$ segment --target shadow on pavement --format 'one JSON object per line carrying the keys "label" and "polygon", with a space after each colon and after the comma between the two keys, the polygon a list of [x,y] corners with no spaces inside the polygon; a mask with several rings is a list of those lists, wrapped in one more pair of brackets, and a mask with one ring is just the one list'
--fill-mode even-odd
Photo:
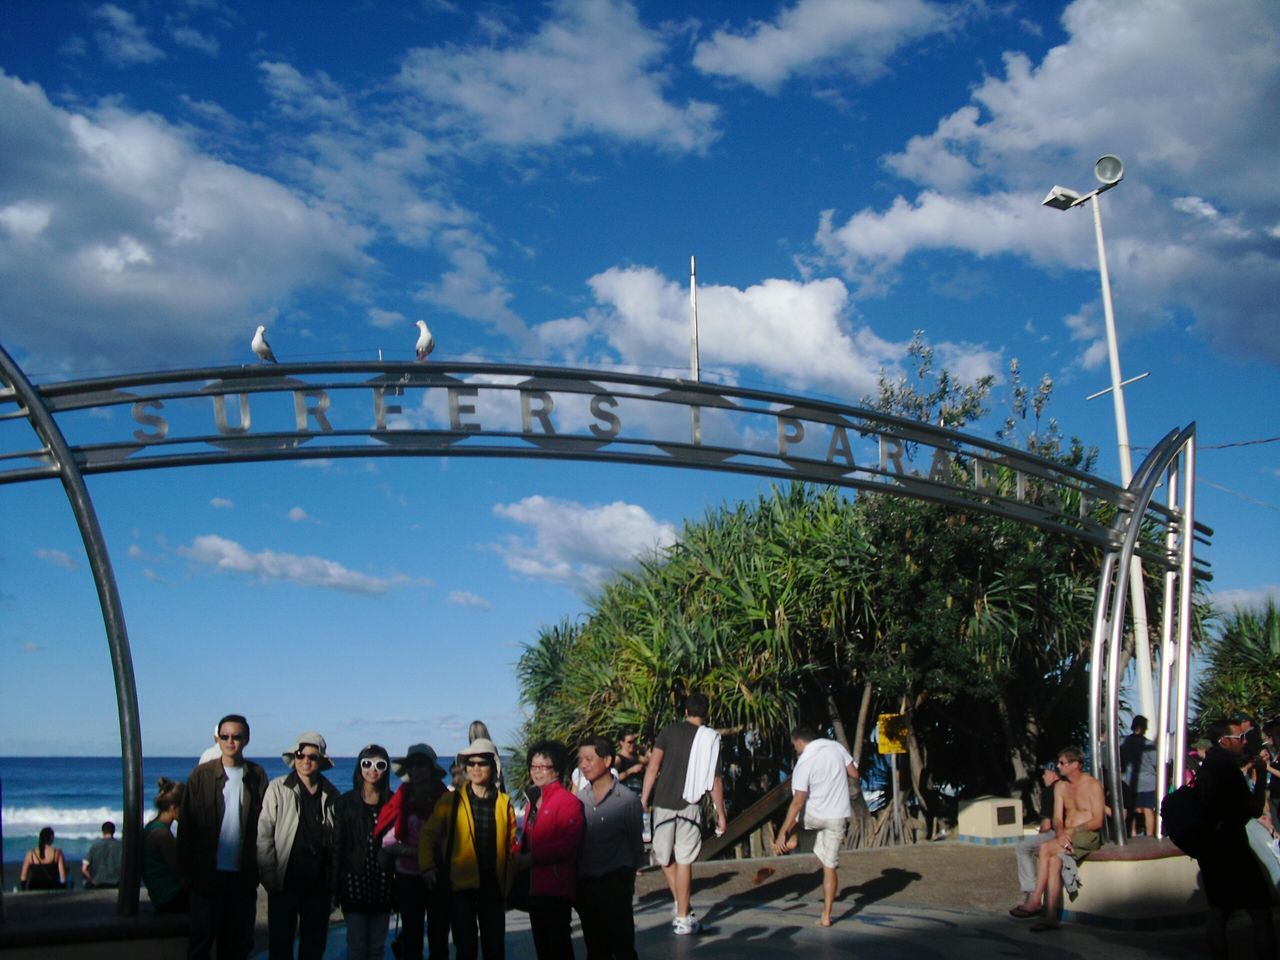
{"label": "shadow on pavement", "polygon": [[841,917],[849,917],[879,901],[884,900],[906,889],[911,883],[924,879],[919,873],[898,868],[885,868],[879,877],[872,878],[860,885],[845,887],[837,896],[837,902],[843,902],[849,898],[850,894],[855,894],[852,907],[844,912]]}

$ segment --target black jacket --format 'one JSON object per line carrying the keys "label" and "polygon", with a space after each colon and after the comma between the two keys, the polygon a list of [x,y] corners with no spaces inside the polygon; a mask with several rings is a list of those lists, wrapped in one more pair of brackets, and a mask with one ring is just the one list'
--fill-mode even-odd
{"label": "black jacket", "polygon": [[[220,756],[192,769],[182,799],[177,841],[180,863],[195,892],[206,895],[215,893],[218,842],[224,810],[223,789],[228,780]],[[245,761],[240,813],[241,841],[239,866],[240,878],[247,887],[254,888],[258,883],[258,872],[256,842],[258,821],[267,784],[266,772],[256,763]]]}
{"label": "black jacket", "polygon": [[333,859],[330,874],[333,886],[335,900],[339,900],[343,892],[344,877],[348,874],[360,874],[364,869],[373,824],[376,820],[376,812],[372,818],[359,789],[352,789],[341,796],[336,803],[333,832]]}

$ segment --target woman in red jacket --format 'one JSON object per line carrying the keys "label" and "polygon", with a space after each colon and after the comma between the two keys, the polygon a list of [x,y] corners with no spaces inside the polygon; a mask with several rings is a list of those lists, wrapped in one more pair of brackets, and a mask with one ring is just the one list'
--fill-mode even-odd
{"label": "woman in red jacket", "polygon": [[533,744],[528,750],[530,787],[528,794],[530,800],[516,864],[523,869],[531,869],[529,908],[530,924],[538,960],[573,960],[571,929],[571,906],[575,896],[577,863],[585,826],[582,803],[562,785],[568,762],[568,751],[563,743],[549,740]]}

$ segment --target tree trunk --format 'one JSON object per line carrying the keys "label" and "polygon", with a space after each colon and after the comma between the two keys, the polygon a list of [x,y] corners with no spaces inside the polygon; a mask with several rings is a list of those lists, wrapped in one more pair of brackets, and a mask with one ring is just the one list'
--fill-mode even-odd
{"label": "tree trunk", "polygon": [[908,735],[907,739],[910,779],[913,793],[916,798],[922,816],[931,820],[932,813],[921,789],[921,785],[926,759],[924,751],[914,729],[914,707],[920,704],[912,704],[905,693],[902,699],[902,710],[906,714]]}
{"label": "tree trunk", "polygon": [[858,713],[857,724],[854,743],[848,747],[856,765],[860,767],[862,749],[866,739],[868,721],[873,698],[873,684],[869,681],[865,681]]}
{"label": "tree trunk", "polygon": [[[1028,780],[1029,776],[1024,749],[1028,743],[1015,735],[1007,701],[1002,697],[996,697],[996,704],[997,711],[1007,747],[1010,766],[1012,770],[1014,783]],[[1036,741],[1030,740],[1031,745]],[[1028,725],[1032,724],[1029,719]]]}

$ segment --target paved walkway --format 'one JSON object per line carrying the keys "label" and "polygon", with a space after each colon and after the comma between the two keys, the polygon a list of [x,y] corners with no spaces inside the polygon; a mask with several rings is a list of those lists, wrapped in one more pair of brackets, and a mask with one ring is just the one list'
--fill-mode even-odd
{"label": "paved walkway", "polygon": [[[1148,958],[1200,958],[1206,955],[1202,928],[1146,933],[1112,931],[1067,924],[1057,933],[1030,933],[1029,925],[1005,917],[920,905],[876,905],[864,908],[846,904],[836,911],[837,921],[829,930],[816,926],[821,902],[808,899],[778,903],[712,904],[706,911],[706,930],[695,936],[674,936],[670,927],[669,906],[650,904],[637,911],[637,947],[640,957],[655,960],[771,960],[776,957],[819,960],[873,957],[879,960],[990,960],[994,958],[1035,958],[1039,960],[1144,960]],[[508,913],[507,960],[536,960],[525,914]],[[1249,956],[1247,923],[1233,925],[1234,956]],[[345,958],[342,927],[334,926],[325,960]],[[575,951],[579,960],[586,955],[575,924]]]}

